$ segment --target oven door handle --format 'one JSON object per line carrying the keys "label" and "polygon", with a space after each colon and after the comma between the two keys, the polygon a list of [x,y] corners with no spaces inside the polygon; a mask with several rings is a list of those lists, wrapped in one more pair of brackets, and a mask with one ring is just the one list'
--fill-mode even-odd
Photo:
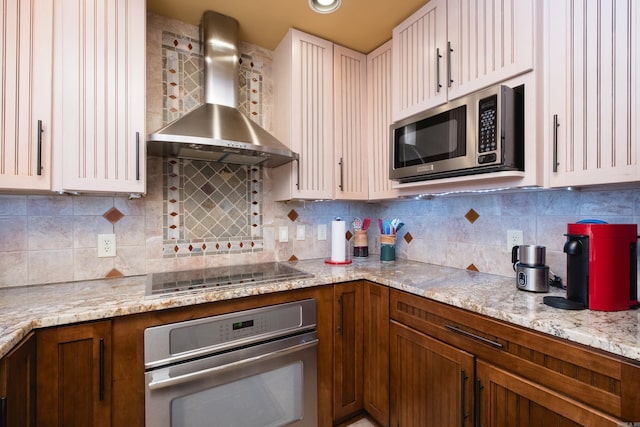
{"label": "oven door handle", "polygon": [[226,364],[205,369],[171,378],[167,378],[155,381],[151,381],[148,385],[148,390],[154,390],[194,380],[202,376],[206,376],[218,371],[240,367],[244,365],[250,364],[277,356],[281,356],[303,350],[318,345],[319,339],[314,339],[297,345],[287,347],[283,349],[251,357]]}

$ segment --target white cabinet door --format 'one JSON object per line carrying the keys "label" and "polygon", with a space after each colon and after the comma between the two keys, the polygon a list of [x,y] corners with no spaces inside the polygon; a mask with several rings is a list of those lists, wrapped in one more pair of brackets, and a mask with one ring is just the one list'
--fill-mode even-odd
{"label": "white cabinet door", "polygon": [[534,27],[536,14],[534,0],[431,0],[393,30],[393,120],[397,121],[446,102],[532,70],[534,62]]}
{"label": "white cabinet door", "polygon": [[365,141],[366,133],[366,84],[367,74],[366,69],[367,63],[365,55],[334,44],[334,123],[335,127],[334,140],[336,173],[334,179],[335,198],[349,200],[368,200],[368,175],[367,171],[368,159],[367,147]]}
{"label": "white cabinet door", "polygon": [[447,0],[447,31],[448,43],[445,50],[447,62],[447,74],[443,79],[447,86],[448,99],[453,99],[470,93],[533,69],[534,53],[533,31],[534,27],[534,0]]}
{"label": "white cabinet door", "polygon": [[299,160],[268,171],[272,178],[274,200],[305,199],[332,199],[334,195],[333,187],[334,169],[333,87],[333,44],[329,42],[291,28],[288,33],[275,50],[273,64],[275,85],[274,90],[275,103],[274,134],[291,149],[299,154]]}
{"label": "white cabinet door", "polygon": [[588,0],[575,0],[571,2],[548,1],[548,21],[549,43],[547,50],[549,74],[546,92],[549,104],[547,116],[550,142],[552,140],[550,186],[586,185],[635,181],[639,179],[638,156],[640,110],[638,106],[640,99],[640,57],[639,8],[636,0],[611,0],[596,2]]}
{"label": "white cabinet door", "polygon": [[0,97],[0,189],[50,190],[51,172],[51,103],[53,8],[51,0],[4,0],[0,17]]}
{"label": "white cabinet door", "polygon": [[54,137],[56,153],[55,165],[58,169],[54,179],[54,189],[68,191],[144,193],[145,189],[145,44],[146,12],[144,0],[55,1],[54,42],[54,97],[55,101],[54,118],[56,125]]}
{"label": "white cabinet door", "polygon": [[404,21],[393,30],[392,47],[393,66],[392,119],[396,121],[429,108],[446,102],[446,83],[444,79],[446,75],[445,65],[446,59],[446,0],[432,0]]}
{"label": "white cabinet door", "polygon": [[389,127],[391,120],[391,90],[392,42],[389,41],[367,55],[367,84],[368,88],[367,105],[368,114],[367,121],[367,141],[368,165],[369,199],[385,199],[397,197],[397,191],[392,188],[393,181],[389,180],[390,160],[390,150]]}

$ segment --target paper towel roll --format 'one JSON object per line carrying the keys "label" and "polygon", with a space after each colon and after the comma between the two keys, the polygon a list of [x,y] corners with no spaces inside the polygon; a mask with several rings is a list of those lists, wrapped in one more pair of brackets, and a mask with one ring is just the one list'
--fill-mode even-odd
{"label": "paper towel roll", "polygon": [[331,261],[336,262],[345,262],[346,258],[345,257],[346,250],[345,239],[345,234],[346,230],[345,221],[339,220],[332,221],[331,238]]}

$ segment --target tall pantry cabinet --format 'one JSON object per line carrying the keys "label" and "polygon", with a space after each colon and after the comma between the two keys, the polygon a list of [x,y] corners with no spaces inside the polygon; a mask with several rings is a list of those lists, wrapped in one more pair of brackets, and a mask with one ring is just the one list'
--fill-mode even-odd
{"label": "tall pantry cabinet", "polygon": [[5,0],[0,23],[0,108],[0,189],[24,189],[49,190],[51,185],[51,146],[52,140],[51,95],[52,63],[53,3],[49,0]]}

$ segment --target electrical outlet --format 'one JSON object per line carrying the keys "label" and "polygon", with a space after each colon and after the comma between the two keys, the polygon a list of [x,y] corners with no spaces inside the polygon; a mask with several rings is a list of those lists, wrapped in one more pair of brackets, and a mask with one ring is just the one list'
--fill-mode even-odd
{"label": "electrical outlet", "polygon": [[317,239],[320,241],[326,241],[327,239],[327,225],[325,224],[319,224],[317,230]]}
{"label": "electrical outlet", "polygon": [[279,227],[279,235],[278,233],[279,238],[278,239],[280,243],[288,242],[288,227],[284,226],[280,226],[282,227]]}
{"label": "electrical outlet", "polygon": [[508,252],[512,251],[513,246],[519,246],[523,244],[523,231],[521,230],[507,230],[507,248]]}
{"label": "electrical outlet", "polygon": [[116,257],[116,238],[115,234],[98,234],[98,257]]}
{"label": "electrical outlet", "polygon": [[300,241],[304,241],[306,236],[305,235],[305,225],[297,225],[296,232],[296,240]]}

